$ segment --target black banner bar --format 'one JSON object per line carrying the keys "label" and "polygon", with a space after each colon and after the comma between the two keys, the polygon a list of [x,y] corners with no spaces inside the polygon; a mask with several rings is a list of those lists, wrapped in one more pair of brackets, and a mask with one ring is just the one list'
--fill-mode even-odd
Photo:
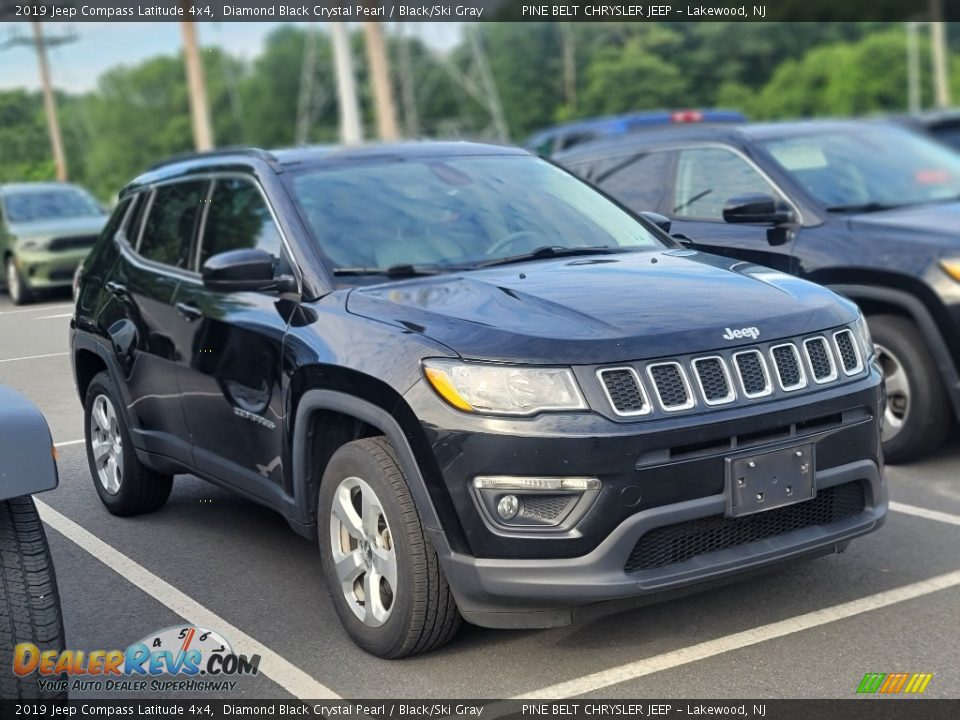
{"label": "black banner bar", "polygon": [[203,699],[170,701],[138,700],[0,701],[0,718],[132,717],[234,718],[253,717],[357,718],[416,720],[423,718],[441,718],[491,720],[541,720],[561,718],[568,720],[619,720],[623,718],[654,718],[658,720],[733,718],[749,718],[753,720],[809,720],[816,718],[843,720],[952,720],[960,715],[960,700],[899,699],[873,696],[848,700],[598,700],[573,699],[561,701],[541,700],[358,700],[354,701],[248,700],[227,701]]}
{"label": "black banner bar", "polygon": [[[928,3],[911,0],[706,0],[700,2],[681,2],[662,0],[656,4],[617,0],[459,0],[452,1],[416,0],[315,0],[278,2],[274,0],[145,0],[141,2],[128,0],[0,0],[0,20],[18,22],[43,21],[92,22],[130,21],[147,22],[215,21],[220,22],[294,21],[355,21],[376,20],[393,22],[520,21],[570,21],[577,22],[608,21],[648,22],[727,21],[748,22],[782,21],[795,22],[930,20]],[[943,0],[943,21],[960,20],[960,0]]]}

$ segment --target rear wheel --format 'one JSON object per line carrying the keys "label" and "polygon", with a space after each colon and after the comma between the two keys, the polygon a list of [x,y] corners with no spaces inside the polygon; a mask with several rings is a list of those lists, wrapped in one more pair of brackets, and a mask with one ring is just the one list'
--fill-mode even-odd
{"label": "rear wheel", "polygon": [[335,608],[348,634],[361,648],[379,657],[398,658],[432,650],[450,641],[462,621],[434,549],[424,529],[391,445],[384,437],[374,437],[349,442],[334,453],[323,476],[318,499],[319,540],[323,566]]}
{"label": "rear wheel", "polygon": [[18,269],[13,255],[11,253],[6,260],[6,281],[7,291],[14,305],[20,305],[25,304],[31,301],[33,294],[31,290]]}
{"label": "rear wheel", "polygon": [[882,436],[885,459],[892,464],[908,462],[922,457],[939,447],[947,436],[951,426],[951,408],[938,369],[918,328],[908,319],[894,315],[872,315],[867,320],[874,340],[878,361],[882,369],[885,381],[886,397]]}
{"label": "rear wheel", "polygon": [[32,498],[25,495],[0,502],[0,655],[8,665],[0,675],[0,697],[7,699],[65,699],[67,692],[41,690],[39,683],[41,677],[47,681],[64,681],[66,676],[41,676],[36,671],[20,677],[11,671],[16,645],[23,643],[33,644],[42,652],[49,650],[62,651],[65,645],[62,617],[55,572],[43,527]]}
{"label": "rear wheel", "polygon": [[117,394],[107,372],[101,372],[91,381],[87,393],[85,407],[86,446],[88,461],[96,490],[102,502],[112,514],[126,516],[155,511],[164,505],[172,489],[172,477],[158,473],[143,465],[138,459],[122,414],[116,401]]}

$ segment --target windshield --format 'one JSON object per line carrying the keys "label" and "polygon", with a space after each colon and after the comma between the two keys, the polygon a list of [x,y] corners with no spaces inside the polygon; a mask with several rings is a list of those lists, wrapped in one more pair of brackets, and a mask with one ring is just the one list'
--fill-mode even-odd
{"label": "windshield", "polygon": [[764,145],[776,161],[828,209],[857,209],[872,206],[877,209],[960,198],[960,156],[944,146],[906,129],[878,125],[766,141]]}
{"label": "windshield", "polygon": [[65,188],[19,190],[9,191],[3,195],[4,212],[11,223],[99,216],[103,215],[103,211],[94,198],[85,191],[78,188],[64,187]]}
{"label": "windshield", "polygon": [[546,162],[530,156],[463,156],[398,160],[363,160],[350,164],[308,169],[292,177],[292,191],[318,243],[337,268],[385,268],[403,264],[441,268],[475,266],[549,247],[561,252],[566,248],[640,249],[665,246],[653,231],[582,182]]}

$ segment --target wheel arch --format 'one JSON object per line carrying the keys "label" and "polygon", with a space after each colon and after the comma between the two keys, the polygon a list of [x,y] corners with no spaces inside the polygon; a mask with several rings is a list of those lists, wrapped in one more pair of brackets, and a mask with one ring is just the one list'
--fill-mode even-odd
{"label": "wheel arch", "polygon": [[[304,526],[315,528],[317,521],[316,505],[319,486],[328,461],[337,448],[352,440],[373,435],[384,435],[394,448],[424,526],[429,530],[444,533],[453,548],[466,548],[465,537],[423,428],[416,416],[398,392],[381,380],[357,371],[332,366],[312,367],[316,372],[306,372],[294,380],[293,386],[301,385],[306,377],[323,378],[323,382],[304,384],[290,411],[294,419],[291,431],[292,488]],[[320,423],[324,419],[337,423],[322,434]]]}
{"label": "wheel arch", "polygon": [[[941,317],[934,299],[928,298],[929,290],[916,281],[896,274],[891,274],[885,281],[871,276],[869,282],[824,283],[832,290],[856,302],[866,315],[882,313],[901,315],[910,319],[915,323],[926,342],[950,397],[955,414],[960,420],[960,379],[954,354],[945,339],[945,324],[950,321]],[[903,286],[904,281],[908,284],[909,290]],[[889,282],[890,286],[878,283]]]}

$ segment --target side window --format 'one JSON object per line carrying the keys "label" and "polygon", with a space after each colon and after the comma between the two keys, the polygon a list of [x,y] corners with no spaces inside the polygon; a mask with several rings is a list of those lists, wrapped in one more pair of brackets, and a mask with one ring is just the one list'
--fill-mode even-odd
{"label": "side window", "polygon": [[131,201],[132,207],[129,217],[123,228],[123,236],[129,245],[134,247],[139,237],[139,233],[145,209],[149,201],[150,191],[138,193]]}
{"label": "side window", "polygon": [[729,150],[721,148],[694,148],[680,151],[677,168],[673,212],[673,216],[723,222],[722,210],[728,198],[748,193],[762,193],[777,197],[777,193],[767,180],[740,156]]}
{"label": "side window", "polygon": [[157,187],[145,221],[137,252],[146,259],[183,269],[188,269],[193,235],[208,185],[207,181],[186,181]]}
{"label": "side window", "polygon": [[125,217],[131,202],[128,198],[120,201],[113,211],[107,223],[102,230],[101,236],[108,239],[113,238],[118,231]]}
{"label": "side window", "polygon": [[281,258],[281,242],[280,235],[269,210],[258,188],[250,181],[238,178],[216,179],[207,212],[199,258],[199,268],[211,256],[230,250],[259,248],[277,258]]}
{"label": "side window", "polygon": [[592,181],[607,193],[627,207],[636,212],[658,209],[667,189],[670,153],[661,151],[634,155],[627,158],[618,158],[615,163],[607,163],[606,167],[597,169]]}

